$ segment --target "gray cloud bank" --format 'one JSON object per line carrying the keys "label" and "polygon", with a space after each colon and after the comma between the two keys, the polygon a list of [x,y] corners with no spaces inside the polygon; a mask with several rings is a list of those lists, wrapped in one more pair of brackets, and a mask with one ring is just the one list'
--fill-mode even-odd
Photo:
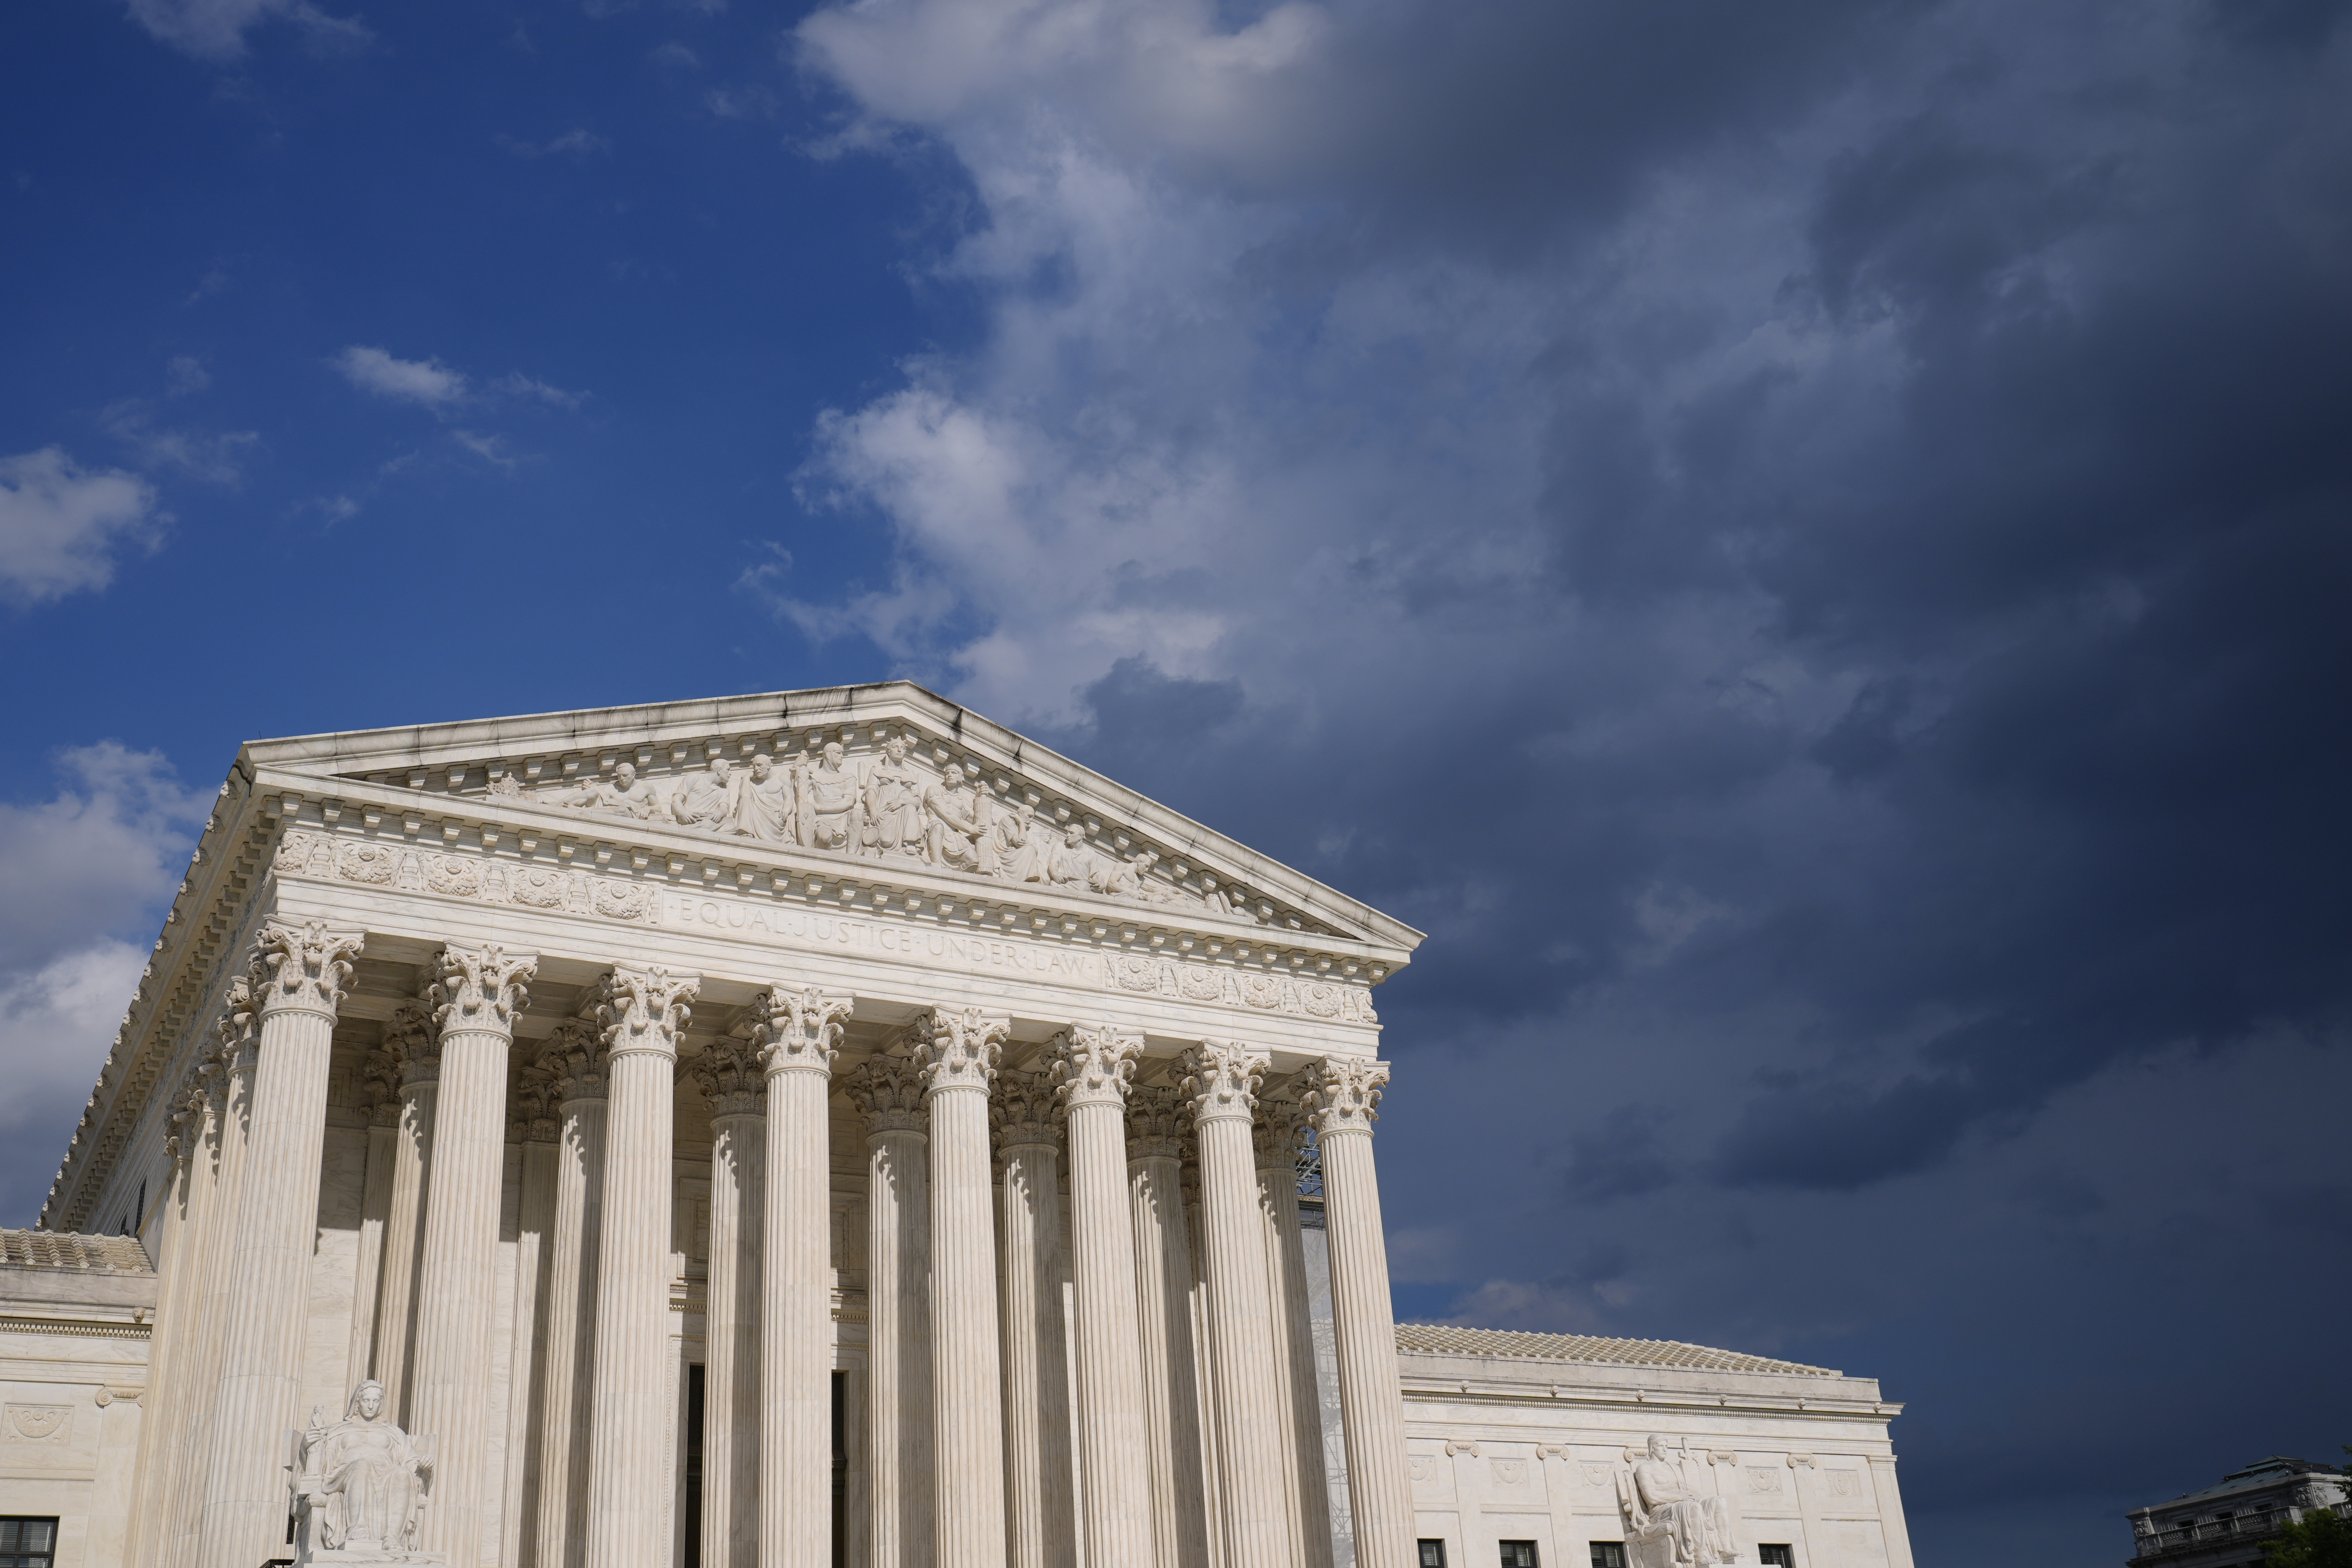
{"label": "gray cloud bank", "polygon": [[990,712],[1050,729],[1089,761],[1425,927],[1429,955],[1382,994],[1398,1074],[1387,1169],[1400,1280],[1427,1311],[1801,1351],[1888,1378],[1926,1561],[2074,1559],[2124,1541],[2112,1510],[2204,1481],[2256,1453],[2341,1441],[2348,1380],[2293,1355],[2346,1288],[2347,774],[2352,553],[2352,33],[2341,4],[1688,4],[1008,6],[908,2],[819,12],[799,31],[800,65],[842,105],[835,147],[947,149],[964,184],[929,272],[986,313],[980,347],[909,364],[902,387],[824,421],[804,493],[885,521],[898,543],[892,581],[835,603],[777,602],[807,633],[860,636]]}

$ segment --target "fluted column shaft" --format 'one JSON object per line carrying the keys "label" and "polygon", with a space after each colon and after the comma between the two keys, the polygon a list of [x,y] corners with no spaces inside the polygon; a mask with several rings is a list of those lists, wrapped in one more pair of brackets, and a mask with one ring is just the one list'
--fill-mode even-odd
{"label": "fluted column shaft", "polygon": [[702,1520],[703,1561],[712,1568],[751,1568],[757,1562],[760,1434],[761,1259],[768,1127],[758,1099],[724,1090],[713,1131],[706,1345]]}
{"label": "fluted column shaft", "polygon": [[589,1446],[585,1436],[593,1414],[595,1304],[600,1259],[607,1121],[606,1063],[600,1037],[582,1020],[566,1020],[540,1058],[558,1074],[554,1091],[559,1100],[555,1209],[550,1237],[545,1389],[540,1405],[541,1484],[538,1494],[536,1540],[529,1568],[578,1568],[584,1558],[586,1532],[577,1525],[587,1494]]}
{"label": "fluted column shaft", "polygon": [[670,1394],[666,1360],[673,1173],[674,1075],[677,1036],[684,1028],[699,980],[656,968],[617,968],[607,978],[598,1013],[609,1054],[610,1102],[595,1304],[589,1482],[586,1493],[587,1568],[640,1568],[667,1560],[666,1496],[667,1423],[657,1416]]}
{"label": "fluted column shaft", "polygon": [[371,1108],[366,1159],[354,1266],[352,1320],[346,1357],[347,1381],[354,1385],[373,1374],[373,1357],[386,1236],[392,1204],[394,1168],[401,1139],[397,1097]]}
{"label": "fluted column shaft", "polygon": [[1212,1568],[1225,1568],[1227,1547],[1223,1495],[1223,1446],[1217,1423],[1222,1406],[1216,1394],[1216,1361],[1213,1353],[1206,1277],[1206,1231],[1201,1197],[1197,1139],[1192,1144],[1192,1158],[1180,1165],[1190,1259],[1194,1267],[1188,1291],[1189,1320],[1196,1382],[1196,1426],[1200,1435],[1207,1556]]}
{"label": "fluted column shaft", "polygon": [[513,1318],[509,1363],[506,1476],[499,1511],[502,1565],[520,1568],[535,1544],[536,1516],[529,1503],[540,1493],[542,1477],[539,1419],[549,1372],[545,1352],[550,1338],[548,1287],[557,1195],[557,1123],[541,1113],[523,1122]]}
{"label": "fluted column shaft", "polygon": [[184,1390],[194,1298],[201,1289],[201,1258],[190,1257],[189,1244],[199,1233],[200,1216],[193,1205],[198,1165],[209,1162],[199,1140],[205,1116],[203,1089],[196,1086],[184,1094],[173,1117],[174,1130],[168,1142],[171,1175],[163,1201],[158,1242],[163,1263],[149,1372],[149,1394],[144,1399],[128,1544],[131,1563],[158,1563],[164,1558],[162,1509],[175,1454],[173,1427],[186,1397]]}
{"label": "fluted column shaft", "polygon": [[301,928],[265,926],[249,983],[260,1013],[247,1166],[236,1206],[231,1251],[237,1297],[215,1398],[215,1418],[198,1558],[199,1568],[250,1568],[282,1547],[288,1500],[280,1460],[283,1432],[293,1425],[308,1307],[309,1268],[315,1237],[334,1015],[362,939],[311,922]]}
{"label": "fluted column shaft", "polygon": [[913,1064],[886,1057],[868,1060],[850,1082],[850,1097],[867,1118],[869,1152],[867,1220],[868,1373],[866,1417],[870,1558],[872,1568],[929,1568],[933,1561],[933,1508],[929,1311],[929,1194],[927,1126],[919,1072]]}
{"label": "fluted column shaft", "polygon": [[1153,1110],[1154,1125],[1131,1137],[1129,1182],[1135,1254],[1143,1400],[1155,1557],[1162,1568],[1207,1568],[1206,1518],[1192,1317],[1192,1267],[1181,1188],[1173,1107],[1163,1099]]}
{"label": "fluted column shaft", "polygon": [[999,1278],[1003,1358],[1006,1548],[1009,1568],[1072,1568],[1076,1537],[1069,1439],[1069,1376],[1061,1287],[1064,1256],[1059,1195],[1059,1153],[1051,1087],[1040,1077],[1007,1074],[1000,1079],[994,1110],[1002,1163]]}
{"label": "fluted column shaft", "polygon": [[1079,1026],[1055,1038],[1054,1069],[1066,1109],[1070,1161],[1079,1442],[1087,1541],[1090,1563],[1150,1564],[1159,1561],[1152,1526],[1144,1415],[1144,1371],[1137,1289],[1137,1251],[1126,1182],[1126,1097],[1143,1038],[1103,1026]]}
{"label": "fluted column shaft", "polygon": [[1306,1100],[1312,1110],[1322,1157],[1343,1439],[1359,1568],[1412,1568],[1414,1525],[1382,1224],[1371,1147],[1370,1123],[1389,1073],[1385,1063],[1330,1058],[1319,1064]]}
{"label": "fluted column shaft", "polygon": [[926,1071],[932,1166],[930,1324],[932,1338],[936,1568],[1003,1568],[1006,1546],[994,1228],[992,1218],[987,1093],[1009,1022],[969,1010],[927,1014],[913,1026]]}
{"label": "fluted column shaft", "polygon": [[491,945],[478,950],[450,946],[440,954],[429,997],[439,1035],[441,1094],[436,1106],[418,1276],[411,1431],[434,1437],[437,1446],[432,1503],[420,1535],[455,1568],[472,1568],[479,1561],[487,1512],[498,1500],[488,1474],[488,1398],[494,1348],[496,1272],[507,1123],[506,1095],[514,1014],[522,1006],[537,960]]}
{"label": "fluted column shaft", "polygon": [[1200,1046],[1189,1057],[1200,1150],[1212,1355],[1214,1362],[1227,1563],[1230,1568],[1287,1568],[1289,1539],[1284,1515],[1282,1449],[1288,1435],[1280,1428],[1274,1385],[1276,1371],[1266,1321],[1270,1300],[1252,1144],[1253,1096],[1266,1059],[1219,1041]]}
{"label": "fluted column shaft", "polygon": [[1258,1194],[1271,1300],[1268,1320],[1276,1370],[1274,1389],[1283,1433],[1286,1510],[1291,1531],[1293,1559],[1307,1568],[1330,1568],[1332,1558],[1329,1504],[1323,1461],[1319,1405],[1297,1193],[1297,1146],[1303,1113],[1294,1101],[1266,1100],[1255,1129]]}
{"label": "fluted column shaft", "polygon": [[436,1117],[439,1060],[436,1040],[422,1010],[412,1007],[396,1016],[387,1034],[387,1046],[400,1064],[400,1105],[372,1350],[372,1376],[388,1391],[388,1409],[405,1428],[415,1432],[411,1399],[416,1277],[421,1255],[425,1210],[429,1201],[430,1153]]}
{"label": "fluted column shaft", "polygon": [[827,1105],[831,1067],[851,999],[777,986],[754,1003],[755,1037],[766,1074],[767,1145],[760,1363],[761,1409],[759,1562],[761,1568],[825,1568],[830,1557],[831,1405],[830,1192]]}

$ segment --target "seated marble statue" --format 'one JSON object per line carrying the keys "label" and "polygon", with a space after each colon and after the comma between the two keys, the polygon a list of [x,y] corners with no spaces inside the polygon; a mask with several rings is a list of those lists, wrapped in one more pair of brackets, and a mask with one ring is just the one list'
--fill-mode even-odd
{"label": "seated marble statue", "polygon": [[670,802],[671,814],[680,824],[719,829],[726,826],[732,807],[733,787],[730,779],[730,764],[726,758],[713,756],[707,770],[688,774],[676,787]]}
{"label": "seated marble statue", "polygon": [[821,759],[800,773],[801,797],[797,820],[799,842],[809,847],[831,850],[848,850],[856,836],[858,798],[857,780],[845,767],[845,748],[838,742],[827,742],[823,749]]}
{"label": "seated marble statue", "polygon": [[963,870],[978,870],[981,863],[979,845],[988,829],[986,797],[977,789],[966,784],[963,768],[951,761],[944,765],[941,780],[924,790],[922,800],[927,820],[925,845],[928,858],[935,865]]}
{"label": "seated marble statue", "polygon": [[561,806],[641,819],[653,818],[660,801],[652,785],[639,779],[634,763],[624,762],[616,767],[614,780],[590,779],[541,793],[541,799]]}
{"label": "seated marble statue", "polygon": [[1634,1465],[1629,1476],[1621,1472],[1619,1490],[1630,1559],[1646,1568],[1702,1568],[1738,1561],[1735,1528],[1727,1499],[1696,1487],[1670,1455],[1664,1437],[1654,1435],[1648,1438],[1646,1457]]}
{"label": "seated marble statue", "polygon": [[793,840],[794,784],[786,769],[778,767],[768,754],[755,754],[747,772],[735,775],[725,818],[730,832],[770,843],[784,843]]}
{"label": "seated marble statue", "polygon": [[383,1386],[371,1379],[354,1389],[342,1421],[326,1426],[321,1409],[313,1408],[310,1427],[299,1437],[291,1485],[307,1529],[300,1532],[305,1562],[312,1547],[346,1554],[341,1561],[362,1562],[374,1555],[392,1562],[413,1550],[417,1526],[428,1500],[433,1461],[431,1438],[412,1438],[388,1418]]}

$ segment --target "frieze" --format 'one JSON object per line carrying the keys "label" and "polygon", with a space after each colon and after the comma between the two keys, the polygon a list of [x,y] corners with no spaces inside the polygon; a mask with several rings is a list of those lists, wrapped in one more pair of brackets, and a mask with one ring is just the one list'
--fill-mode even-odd
{"label": "frieze", "polygon": [[742,940],[820,951],[834,949],[1033,976],[1104,989],[1277,1015],[1366,1025],[1379,1022],[1367,986],[1164,954],[1037,942],[1007,932],[903,922],[858,912],[740,898],[597,874],[578,867],[509,861],[404,844],[358,841],[309,829],[289,829],[277,849],[278,874],[451,897],[654,927],[708,931]]}

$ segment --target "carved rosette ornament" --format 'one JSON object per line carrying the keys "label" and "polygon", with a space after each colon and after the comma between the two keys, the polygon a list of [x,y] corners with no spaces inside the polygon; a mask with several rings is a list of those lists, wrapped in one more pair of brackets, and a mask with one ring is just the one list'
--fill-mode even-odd
{"label": "carved rosette ornament", "polygon": [[436,958],[436,974],[424,994],[442,1032],[489,1033],[512,1037],[514,1017],[528,1003],[528,984],[536,978],[537,957],[530,954],[508,954],[499,943],[476,949],[450,943]]}
{"label": "carved rosette ornament", "polygon": [[765,1100],[765,1076],[761,1067],[759,1048],[744,1042],[730,1039],[718,1041],[691,1063],[687,1069],[716,1119],[763,1115]]}
{"label": "carved rosette ornament", "polygon": [[1108,1105],[1123,1110],[1144,1040],[1139,1034],[1118,1029],[1108,1025],[1077,1025],[1055,1036],[1048,1047],[1051,1075],[1056,1085],[1055,1092],[1066,1108],[1073,1110],[1089,1105]]}
{"label": "carved rosette ornament", "polygon": [[1179,1158],[1182,1152],[1183,1103],[1173,1089],[1147,1086],[1130,1088],[1128,1097],[1127,1123],[1129,1160],[1160,1157]]}
{"label": "carved rosette ornament", "polygon": [[675,1058],[677,1038],[689,1023],[692,1004],[698,998],[699,976],[673,973],[666,965],[641,967],[616,966],[604,977],[595,1011],[607,1051],[613,1058],[634,1054],[655,1054]]}
{"label": "carved rosette ornament", "polygon": [[1027,1146],[1058,1147],[1061,1141],[1056,1090],[1046,1075],[1006,1072],[998,1075],[991,1099],[990,1116],[1000,1152]]}
{"label": "carved rosette ornament", "polygon": [[561,1020],[537,1055],[537,1064],[550,1072],[552,1096],[557,1105],[574,1100],[602,1100],[606,1095],[610,1058],[602,1031],[590,1017],[579,1016]]}
{"label": "carved rosette ornament", "polygon": [[910,1026],[910,1034],[917,1043],[926,1090],[933,1094],[952,1090],[972,1090],[985,1093],[994,1080],[1010,1025],[1008,1017],[988,1015],[973,1006],[961,1010],[931,1009],[918,1015]]}
{"label": "carved rosette ornament", "polygon": [[919,1064],[908,1058],[878,1056],[866,1060],[846,1079],[846,1096],[866,1119],[868,1132],[928,1131],[923,1073]]}
{"label": "carved rosette ornament", "polygon": [[1252,1052],[1237,1041],[1202,1040],[1186,1053],[1182,1062],[1187,1074],[1180,1088],[1191,1100],[1195,1121],[1237,1120],[1248,1121],[1254,1114],[1256,1091],[1271,1064],[1267,1056]]}
{"label": "carved rosette ornament", "polygon": [[283,1011],[310,1012],[333,1017],[352,977],[352,960],[363,950],[363,934],[330,931],[323,921],[310,920],[298,927],[275,921],[266,923],[257,938],[247,981],[264,1017]]}
{"label": "carved rosette ornament", "polygon": [[440,1065],[440,1044],[428,1009],[419,1002],[400,1003],[385,1027],[382,1052],[394,1063],[399,1087],[404,1090],[437,1082]]}
{"label": "carved rosette ornament", "polygon": [[1365,1059],[1329,1058],[1311,1066],[1304,1074],[1304,1100],[1319,1140],[1340,1133],[1358,1132],[1369,1135],[1391,1071],[1389,1063]]}
{"label": "carved rosette ornament", "polygon": [[794,989],[778,985],[756,997],[752,1006],[755,1048],[765,1072],[771,1076],[791,1070],[829,1074],[835,1059],[845,1023],[855,1003],[848,995],[822,993],[812,987]]}

